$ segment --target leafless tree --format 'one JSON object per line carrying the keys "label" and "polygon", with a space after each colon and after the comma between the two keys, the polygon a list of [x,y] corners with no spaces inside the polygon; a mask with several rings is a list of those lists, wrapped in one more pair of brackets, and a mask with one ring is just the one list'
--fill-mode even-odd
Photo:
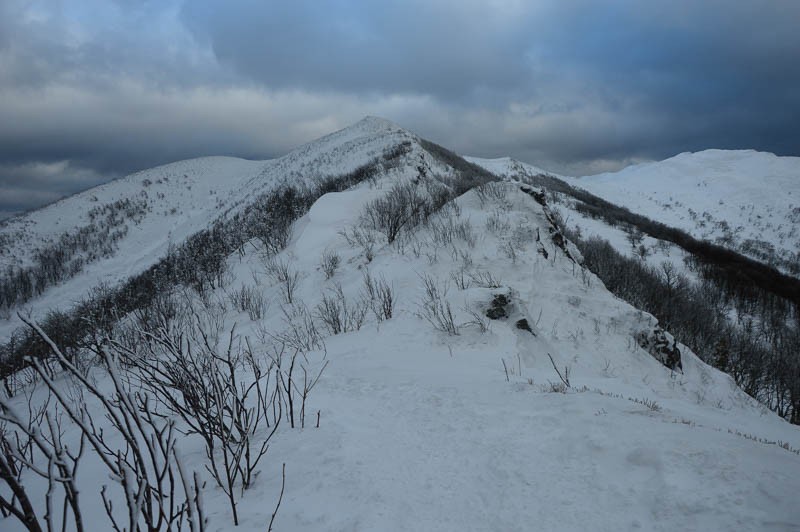
{"label": "leafless tree", "polygon": [[[215,337],[204,328],[199,317],[195,315],[196,323],[190,335],[177,338],[148,333],[159,346],[161,355],[157,358],[140,358],[136,366],[142,386],[152,394],[172,413],[180,417],[186,426],[182,432],[199,435],[204,441],[207,460],[206,468],[228,498],[235,526],[239,523],[237,503],[243,492],[251,486],[259,462],[267,453],[270,441],[276,431],[281,418],[277,383],[273,378],[275,367],[271,364],[265,367],[255,358],[249,343],[236,335],[234,324],[220,347]],[[242,371],[249,371],[249,379],[243,380]],[[112,344],[115,349],[126,350],[125,346]],[[259,435],[263,426],[267,433]]]}
{"label": "leafless tree", "polygon": [[[61,427],[62,419],[58,412],[51,414],[45,411],[44,418],[47,428],[45,432],[32,428],[3,401],[2,408],[3,418],[32,440],[30,449],[36,448],[47,460],[46,468],[32,459],[21,462],[40,476],[46,476],[50,489],[60,483],[65,493],[65,509],[70,508],[78,531],[84,527],[81,515],[78,494],[74,481],[78,464],[86,443],[96,454],[121,489],[124,513],[115,509],[108,487],[103,485],[101,492],[104,508],[114,530],[169,530],[187,527],[193,531],[203,531],[205,526],[200,495],[201,486],[197,476],[188,477],[175,448],[176,435],[174,422],[155,413],[149,397],[145,394],[131,391],[120,372],[115,358],[105,347],[98,352],[98,357],[109,376],[114,390],[111,396],[105,393],[68,359],[38,325],[20,315],[21,319],[46,342],[63,371],[78,383],[81,390],[97,403],[109,423],[105,430],[96,424],[85,400],[76,405],[37,360],[32,360],[32,366],[56,402],[60,412],[79,429],[80,441],[77,451],[63,443]],[[121,436],[125,447],[121,449],[113,444],[111,434]],[[2,470],[13,473],[8,461],[8,453],[4,453]],[[3,480],[13,488],[13,475],[2,475]],[[4,450],[8,451],[8,437],[4,435]],[[48,506],[46,516],[52,516],[52,508]],[[53,530],[49,520],[46,528]],[[64,517],[61,526],[67,526]]]}

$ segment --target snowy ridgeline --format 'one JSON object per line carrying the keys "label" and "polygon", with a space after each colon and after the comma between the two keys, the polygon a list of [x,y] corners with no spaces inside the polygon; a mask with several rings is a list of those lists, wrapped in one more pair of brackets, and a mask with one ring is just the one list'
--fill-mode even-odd
{"label": "snowy ridgeline", "polygon": [[321,179],[350,172],[374,159],[388,148],[415,137],[386,120],[368,117],[355,125],[307,144],[280,158],[268,161],[250,161],[228,157],[207,157],[177,162],[137,173],[75,195],[38,210],[0,223],[0,338],[9,337],[21,324],[14,314],[20,309],[31,310],[39,320],[47,310],[65,310],[87,295],[88,289],[102,284],[113,286],[149,268],[195,233],[206,228],[216,220],[236,214],[257,197],[287,183],[294,187],[312,187]]}
{"label": "snowy ridgeline", "polygon": [[[235,374],[243,385],[261,368],[265,411],[250,435],[256,454],[267,437],[270,445],[243,491],[244,472],[233,484],[241,530],[266,530],[279,501],[274,530],[789,530],[800,526],[795,494],[800,490],[800,432],[742,393],[727,376],[702,363],[684,346],[679,344],[682,370],[671,370],[642,347],[656,326],[654,319],[611,295],[599,280],[576,262],[580,254],[553,229],[551,213],[515,184],[491,184],[462,195],[428,216],[408,216],[392,239],[391,222],[368,207],[392,206],[375,202],[416,189],[413,201],[431,202],[439,185],[433,177],[448,171],[414,147],[408,160],[422,160],[425,173],[410,163],[348,190],[324,195],[294,225],[288,247],[271,257],[257,242],[228,259],[229,272],[222,287],[199,294],[182,291],[166,302],[176,334],[185,327],[184,343],[136,343],[122,335],[107,348],[116,362],[146,360],[119,372],[147,397],[158,393],[141,368],[158,368],[153,359],[174,360],[187,341],[209,355],[242,354]],[[230,499],[205,467],[211,463],[201,434],[180,435],[175,442],[188,479],[196,471],[209,530],[230,529],[234,517]],[[90,447],[84,455],[76,480],[88,529],[106,529],[109,521],[98,494],[105,484],[113,515],[125,519],[124,491]],[[91,394],[84,394],[88,414],[108,432],[109,447],[122,445]],[[46,394],[42,385],[9,401],[18,413],[42,403]],[[75,381],[58,374],[53,384],[68,405],[82,404]],[[34,508],[44,509],[45,482],[27,471]],[[107,371],[90,367],[88,377],[104,394],[113,391]],[[140,316],[122,325],[133,336],[154,317]],[[79,431],[65,419],[63,439],[74,447]],[[178,431],[187,431],[187,421],[172,412]],[[20,529],[14,518],[5,518],[2,529]],[[219,461],[223,452],[218,443],[211,455]],[[290,371],[296,388],[287,385]]]}
{"label": "snowy ridgeline", "polygon": [[[577,178],[557,176],[571,185],[582,188],[604,199],[669,226],[684,230],[696,238],[713,242],[780,269],[795,276],[800,276],[800,157],[781,157],[751,150],[706,150],[698,153],[683,153],[663,161],[635,164],[619,171]],[[499,175],[534,175],[547,172],[533,166],[506,158],[496,159],[469,159]]]}

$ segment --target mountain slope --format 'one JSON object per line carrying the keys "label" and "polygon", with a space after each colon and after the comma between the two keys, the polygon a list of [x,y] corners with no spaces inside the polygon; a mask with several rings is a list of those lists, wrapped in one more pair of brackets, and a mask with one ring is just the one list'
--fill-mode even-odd
{"label": "mountain slope", "polygon": [[633,212],[686,232],[695,238],[715,243],[796,276],[800,275],[800,157],[779,157],[772,154],[750,150],[706,150],[698,153],[683,153],[663,161],[636,164],[618,171],[582,177],[562,176],[510,158],[486,159],[467,157],[473,162],[502,177],[534,177],[541,174],[553,176]]}
{"label": "mountain slope", "polygon": [[778,157],[772,154],[749,150],[742,151],[707,150],[696,153],[684,153],[659,162],[637,164],[616,172],[578,178],[564,178],[569,182],[612,202],[666,224],[686,231],[694,237],[717,243],[795,275],[800,275],[800,157]]}
{"label": "mountain slope", "polygon": [[[726,375],[702,363],[686,346],[678,344],[682,368],[668,369],[640,340],[654,335],[656,320],[610,294],[595,276],[581,267],[579,253],[557,230],[538,190],[515,183],[490,183],[448,201],[437,210],[405,224],[393,242],[364,215],[369,206],[400,189],[426,202],[461,176],[420,148],[414,136],[370,120],[380,131],[362,137],[346,130],[322,142],[333,149],[309,151],[332,172],[351,168],[399,142],[410,141],[409,151],[399,160],[351,187],[321,195],[294,223],[286,247],[272,255],[256,240],[227,257],[224,283],[199,293],[189,289],[161,295],[179,311],[193,312],[186,321],[174,317],[160,329],[181,333],[181,343],[200,340],[188,331],[198,322],[221,355],[228,339],[264,367],[278,363],[286,379],[286,358],[297,348],[298,381],[323,373],[303,405],[305,428],[291,428],[287,407],[252,486],[243,492],[238,508],[241,530],[265,530],[282,492],[275,530],[789,530],[800,526],[800,513],[792,496],[800,489],[800,432],[746,395]],[[203,467],[207,460],[201,437],[187,433],[177,443],[186,468],[208,483],[202,491],[210,530],[230,529],[232,513],[226,498]],[[91,453],[78,477],[88,523],[107,524],[98,493],[105,484],[118,512],[125,508],[123,493]],[[17,411],[46,400],[41,385],[9,400]],[[88,411],[104,430],[111,431],[96,400],[85,396]],[[373,287],[381,282],[393,295],[389,317]],[[32,475],[28,479],[40,508],[47,485]],[[103,368],[90,368],[92,378],[107,390],[111,381]],[[122,343],[131,325],[147,321],[134,317],[113,333]],[[65,423],[65,439],[79,440],[75,425]],[[132,363],[125,374],[144,391]],[[272,429],[261,426],[254,433],[259,444]],[[17,531],[18,524],[6,518],[0,526]],[[73,394],[69,378],[55,383]],[[332,321],[331,309],[351,320]],[[326,271],[325,255],[339,259]],[[244,380],[252,361],[238,368]],[[286,481],[282,489],[281,472],[285,463]]]}
{"label": "mountain slope", "polygon": [[[25,279],[34,278],[39,270],[59,269],[57,282],[30,282],[35,287],[32,299],[4,301],[0,289],[0,337],[7,336],[21,324],[13,314],[20,308],[32,309],[36,317],[49,310],[66,308],[87,295],[91,289],[103,283],[113,286],[145,270],[163,258],[172,246],[182,244],[190,235],[208,227],[216,220],[239,212],[261,194],[286,184],[302,188],[312,186],[321,179],[350,172],[379,156],[385,150],[416,137],[384,119],[368,117],[354,125],[305,145],[280,158],[268,161],[250,161],[226,157],[210,157],[177,162],[134,174],[88,190],[0,224],[0,272],[19,272],[32,267],[37,271],[24,275]],[[47,257],[46,269],[39,265],[43,250]]]}

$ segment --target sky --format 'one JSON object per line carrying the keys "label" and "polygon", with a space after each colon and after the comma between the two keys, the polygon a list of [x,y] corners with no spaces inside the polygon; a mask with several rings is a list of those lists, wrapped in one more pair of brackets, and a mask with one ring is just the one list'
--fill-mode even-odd
{"label": "sky", "polygon": [[706,148],[753,149],[800,156],[800,3],[795,0],[617,0],[406,0],[402,1],[294,0],[1,0],[0,5],[0,219],[129,173],[179,159],[210,155],[230,155],[256,159],[272,158],[369,115],[381,116],[460,153],[486,157],[510,156],[567,175],[587,175]]}

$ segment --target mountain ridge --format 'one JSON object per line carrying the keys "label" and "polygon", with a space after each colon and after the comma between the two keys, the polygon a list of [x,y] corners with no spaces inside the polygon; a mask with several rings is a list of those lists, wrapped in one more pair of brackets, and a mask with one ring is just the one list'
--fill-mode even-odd
{"label": "mountain ridge", "polygon": [[[586,268],[558,216],[553,192],[512,177],[495,179],[446,150],[382,121],[368,120],[357,128],[341,130],[283,159],[269,161],[235,182],[244,184],[203,228],[160,259],[129,283],[54,319],[53,340],[80,367],[71,374],[53,361],[58,378],[44,381],[68,398],[79,394],[81,411],[107,437],[113,451],[119,440],[99,398],[78,389],[81,375],[105,393],[115,373],[134,386],[141,405],[158,404],[157,427],[168,418],[178,432],[175,455],[195,474],[210,529],[225,529],[237,518],[241,530],[260,530],[276,516],[277,529],[526,530],[532,525],[547,529],[746,530],[785,529],[800,524],[800,516],[791,494],[800,490],[800,431],[740,389],[732,377],[706,364],[654,317],[611,294],[602,280]],[[212,368],[234,367],[234,386],[213,397],[237,397],[252,382],[261,382],[267,398],[249,431],[254,451],[270,447],[247,486],[237,480],[229,498],[206,466],[221,452],[191,430],[187,419],[170,410],[173,399],[191,398],[219,373],[204,374]],[[123,513],[127,493],[91,449],[77,479],[88,523],[106,523],[98,487]],[[30,387],[30,367],[4,378],[3,405],[22,413],[53,402],[42,382]],[[103,322],[70,345],[74,330],[111,308],[124,310],[121,320]],[[25,483],[37,508],[44,507],[47,481],[29,474]],[[69,446],[79,441],[82,428],[66,420],[61,436]],[[184,365],[191,354],[222,362],[201,367]],[[157,389],[155,376],[178,376],[173,388]],[[129,260],[143,249],[120,249]],[[89,280],[75,276],[72,284],[86,288]],[[33,304],[67,303],[44,297]],[[42,361],[52,352],[44,345]],[[181,184],[180,175],[166,185]]]}

